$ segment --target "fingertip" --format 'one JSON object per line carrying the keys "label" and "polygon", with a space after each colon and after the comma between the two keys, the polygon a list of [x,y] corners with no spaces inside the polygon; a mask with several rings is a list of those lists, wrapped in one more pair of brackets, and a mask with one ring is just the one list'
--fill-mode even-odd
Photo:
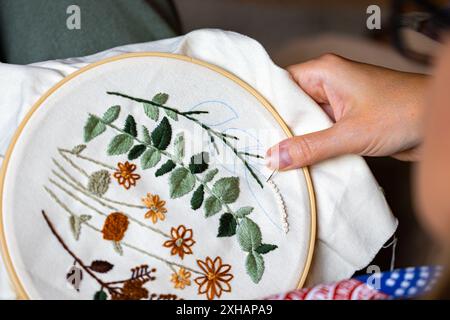
{"label": "fingertip", "polygon": [[277,168],[273,168],[272,165],[272,160],[273,148],[276,146],[272,146],[266,151],[265,160],[265,165],[270,169],[274,170]]}
{"label": "fingertip", "polygon": [[287,139],[273,146],[267,151],[266,160],[266,164],[269,168],[273,170],[277,169],[282,170],[287,168],[292,165],[292,158],[289,151],[290,145],[290,139]]}

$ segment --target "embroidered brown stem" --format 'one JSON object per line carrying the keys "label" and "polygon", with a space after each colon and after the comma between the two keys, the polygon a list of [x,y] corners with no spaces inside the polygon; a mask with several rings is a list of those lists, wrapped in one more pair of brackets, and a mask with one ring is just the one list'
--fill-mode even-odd
{"label": "embroidered brown stem", "polygon": [[238,141],[238,138],[230,135],[213,130],[212,128],[190,115],[200,113],[198,112],[180,112],[179,110],[148,100],[134,97],[120,93],[116,92],[107,92],[107,94],[117,96],[131,100],[141,103],[145,103],[150,104],[156,107],[171,111],[189,120],[194,122],[209,133],[215,136],[221,140],[225,145],[233,151],[233,152],[242,162],[247,169],[260,186],[263,189],[263,185],[262,183],[247,161],[231,143],[226,139],[230,138]]}
{"label": "embroidered brown stem", "polygon": [[[49,181],[58,188],[72,198],[88,208],[101,215],[108,218],[108,214],[105,213],[101,211],[89,204],[84,201],[73,193],[62,186],[54,180],[50,178]],[[124,213],[128,218],[130,220],[139,225],[163,236],[170,239],[170,235],[169,235],[158,229],[148,225],[132,217],[128,214]],[[116,208],[110,207],[111,209],[115,211],[120,211]],[[92,198],[89,194],[86,193],[85,195]],[[104,203],[100,204],[104,205]],[[72,187],[74,187],[73,184]]]}
{"label": "embroidered brown stem", "polygon": [[109,283],[105,282],[95,275],[95,273],[91,271],[89,267],[85,265],[81,259],[70,249],[62,238],[56,230],[52,223],[46,214],[44,210],[41,210],[42,214],[44,218],[52,233],[67,253],[72,256],[72,257],[84,271],[90,275],[96,282],[98,282],[101,287],[107,289],[110,295],[115,294],[120,294],[117,289],[112,287]]}
{"label": "embroidered brown stem", "polygon": [[[178,263],[167,260],[159,256],[141,249],[137,247],[126,242],[122,241],[121,243],[122,245],[142,254],[153,258],[164,263],[172,270],[174,266],[185,268],[187,270],[197,274],[203,274],[199,271],[194,269]],[[77,216],[66,204],[59,199],[53,191],[48,188],[49,187],[44,186],[45,190],[51,197],[65,212],[71,216]],[[103,232],[93,225],[88,222],[84,222],[85,225],[91,229],[101,234]]]}

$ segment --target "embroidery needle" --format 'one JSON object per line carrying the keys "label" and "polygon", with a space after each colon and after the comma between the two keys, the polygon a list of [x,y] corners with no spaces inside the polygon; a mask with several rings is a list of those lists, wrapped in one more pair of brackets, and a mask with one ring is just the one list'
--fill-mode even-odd
{"label": "embroidery needle", "polygon": [[266,182],[270,182],[269,181],[274,175],[278,170],[276,168],[271,174],[266,181]]}

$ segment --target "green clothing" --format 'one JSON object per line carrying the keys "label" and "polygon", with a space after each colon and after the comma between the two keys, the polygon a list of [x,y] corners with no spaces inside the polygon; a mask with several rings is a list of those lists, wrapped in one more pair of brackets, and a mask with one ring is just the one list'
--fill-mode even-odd
{"label": "green clothing", "polygon": [[[54,59],[84,56],[117,46],[134,43],[151,41],[175,36],[176,32],[162,16],[175,20],[176,16],[167,0],[150,1],[140,0],[16,0],[0,0],[0,61],[9,63],[23,64]],[[66,22],[71,15],[66,12],[69,5],[76,5],[80,8],[81,30],[68,30]],[[158,13],[155,8],[148,3],[158,4]]]}

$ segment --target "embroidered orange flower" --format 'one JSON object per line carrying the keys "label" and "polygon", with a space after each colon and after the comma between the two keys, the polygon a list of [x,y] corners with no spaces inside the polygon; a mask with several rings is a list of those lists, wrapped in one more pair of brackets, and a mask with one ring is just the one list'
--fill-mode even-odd
{"label": "embroidered orange flower", "polygon": [[171,276],[171,280],[174,284],[174,288],[177,289],[183,289],[187,286],[191,286],[191,279],[190,281],[191,274],[192,273],[186,270],[187,269],[181,267],[178,272],[174,272]]}
{"label": "embroidered orange flower", "polygon": [[135,186],[136,185],[136,181],[140,179],[142,177],[138,174],[133,173],[136,169],[136,165],[128,162],[127,160],[125,163],[118,162],[118,168],[114,174],[114,179],[115,177],[118,182],[118,183],[128,190],[131,186]]}
{"label": "embroidered orange flower", "polygon": [[103,238],[107,240],[118,242],[122,240],[124,236],[129,224],[128,217],[122,213],[117,212],[109,214],[106,219],[102,230]]}
{"label": "embroidered orange flower", "polygon": [[188,229],[183,225],[181,225],[177,228],[171,228],[171,234],[172,240],[169,240],[163,243],[164,247],[172,248],[171,251],[171,255],[176,255],[177,253],[182,260],[185,254],[193,254],[191,247],[196,243],[193,239],[193,233],[192,229]]}
{"label": "embroidered orange flower", "polygon": [[163,206],[167,203],[166,202],[160,199],[161,198],[157,195],[153,195],[149,193],[148,192],[146,197],[142,198],[142,201],[144,204],[149,210],[145,215],[145,218],[150,219],[151,219],[154,224],[158,221],[158,219],[162,221],[165,220],[165,214],[168,210]]}
{"label": "embroidered orange flower", "polygon": [[203,272],[204,276],[197,277],[194,281],[199,286],[198,290],[198,294],[206,294],[208,300],[212,300],[216,297],[220,298],[223,292],[231,292],[231,287],[229,283],[234,277],[229,271],[231,270],[231,265],[227,264],[223,264],[221,257],[217,257],[213,260],[208,256],[205,261],[197,260],[197,263]]}

